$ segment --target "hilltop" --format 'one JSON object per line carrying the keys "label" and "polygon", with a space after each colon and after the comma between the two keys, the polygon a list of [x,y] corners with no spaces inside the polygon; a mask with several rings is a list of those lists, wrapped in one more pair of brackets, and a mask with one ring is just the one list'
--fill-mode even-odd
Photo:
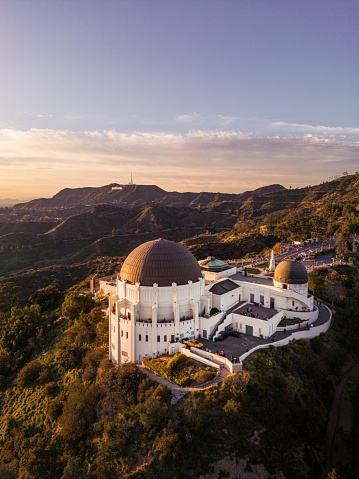
{"label": "hilltop", "polygon": [[102,204],[112,205],[130,208],[139,206],[145,203],[152,203],[170,206],[181,206],[196,207],[203,205],[225,201],[235,200],[239,201],[248,197],[266,194],[275,191],[284,190],[283,186],[277,184],[238,194],[202,192],[198,193],[194,192],[187,192],[183,193],[175,192],[167,192],[155,185],[136,185],[134,184],[122,185],[116,183],[100,187],[70,188],[63,189],[51,198],[43,198],[32,200],[28,202],[16,204],[14,208],[17,212],[32,211],[38,211],[63,210],[62,214],[68,210],[87,208]]}
{"label": "hilltop", "polygon": [[92,260],[99,256],[124,256],[141,243],[155,238],[162,237],[176,241],[185,241],[199,260],[211,254],[224,259],[237,258],[252,252],[259,253],[266,248],[273,246],[273,241],[287,241],[317,237],[325,239],[335,234],[353,235],[359,233],[359,174],[343,176],[332,181],[299,189],[287,189],[277,184],[236,195],[217,193],[169,193],[156,186],[126,185],[120,188],[118,184],[95,188],[64,189],[50,199],[40,199],[17,205],[13,208],[0,209],[0,276],[32,268],[40,268],[56,264],[71,264],[75,262]]}

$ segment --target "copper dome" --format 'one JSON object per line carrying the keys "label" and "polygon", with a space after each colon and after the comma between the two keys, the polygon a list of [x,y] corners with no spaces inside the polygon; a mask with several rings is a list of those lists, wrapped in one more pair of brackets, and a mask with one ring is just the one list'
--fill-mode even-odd
{"label": "copper dome", "polygon": [[202,275],[201,270],[194,256],[183,246],[175,242],[164,239],[159,239],[147,242],[134,249],[128,256],[124,262],[120,272],[120,278],[122,281],[126,280],[132,284],[139,283],[143,286],[152,286],[155,282],[161,287],[166,286],[170,286],[174,283],[181,285],[187,284],[189,280],[196,282]]}
{"label": "copper dome", "polygon": [[296,261],[286,260],[282,260],[278,265],[275,270],[274,277],[274,281],[282,283],[291,284],[303,284],[308,283],[308,276],[306,268],[302,262]]}

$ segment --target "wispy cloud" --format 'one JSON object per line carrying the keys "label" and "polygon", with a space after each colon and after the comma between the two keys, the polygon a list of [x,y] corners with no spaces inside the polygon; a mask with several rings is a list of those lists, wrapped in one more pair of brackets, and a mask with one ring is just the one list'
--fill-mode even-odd
{"label": "wispy cloud", "polygon": [[12,129],[1,129],[0,134],[0,190],[7,196],[41,196],[55,194],[60,188],[109,184],[115,176],[119,182],[128,182],[131,171],[137,184],[157,184],[167,190],[188,191],[218,191],[239,192],[276,182],[293,187],[319,183],[329,176],[340,174],[344,171],[353,172],[358,169],[359,143],[323,137],[309,133],[300,137],[260,137],[239,131],[203,130],[193,130],[184,134],[159,132],[149,133],[136,132],[126,133],[113,130],[76,132],[68,130],[33,129],[24,131]]}
{"label": "wispy cloud", "polygon": [[271,126],[275,128],[285,128],[302,132],[306,132],[305,131],[318,133],[325,134],[331,133],[341,135],[353,135],[351,134],[359,135],[359,127],[343,127],[339,126],[333,127],[321,125],[300,124],[296,123],[290,123],[278,121],[272,123]]}
{"label": "wispy cloud", "polygon": [[176,117],[176,121],[179,123],[191,123],[198,122],[200,119],[201,118],[199,114],[194,112],[186,114],[184,114],[180,115]]}
{"label": "wispy cloud", "polygon": [[233,123],[241,119],[237,116],[222,115],[218,115],[217,118],[220,123],[224,125],[232,124]]}

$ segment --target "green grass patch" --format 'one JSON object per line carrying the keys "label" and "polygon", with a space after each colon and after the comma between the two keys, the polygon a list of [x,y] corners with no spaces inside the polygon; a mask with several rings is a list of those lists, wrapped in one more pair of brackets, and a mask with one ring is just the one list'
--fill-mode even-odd
{"label": "green grass patch", "polygon": [[260,274],[260,270],[257,268],[250,268],[252,267],[248,268],[247,266],[247,273],[250,274]]}
{"label": "green grass patch", "polygon": [[182,354],[178,353],[171,357],[163,356],[153,359],[144,358],[143,363],[148,367],[172,382],[183,387],[199,385],[203,384],[215,378],[217,371],[216,369],[205,365],[197,361],[193,360]]}
{"label": "green grass patch", "polygon": [[294,318],[283,318],[278,325],[280,327],[284,327],[288,326],[302,323],[302,321],[300,318],[296,317]]}

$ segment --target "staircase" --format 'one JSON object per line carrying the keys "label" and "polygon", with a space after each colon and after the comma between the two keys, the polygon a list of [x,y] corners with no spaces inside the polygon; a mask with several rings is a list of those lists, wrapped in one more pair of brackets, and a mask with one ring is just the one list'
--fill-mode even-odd
{"label": "staircase", "polygon": [[210,334],[208,338],[209,340],[213,340],[213,338],[215,335],[220,325],[221,324],[222,324],[225,319],[227,315],[227,312],[224,312],[219,320],[214,327],[212,332]]}

